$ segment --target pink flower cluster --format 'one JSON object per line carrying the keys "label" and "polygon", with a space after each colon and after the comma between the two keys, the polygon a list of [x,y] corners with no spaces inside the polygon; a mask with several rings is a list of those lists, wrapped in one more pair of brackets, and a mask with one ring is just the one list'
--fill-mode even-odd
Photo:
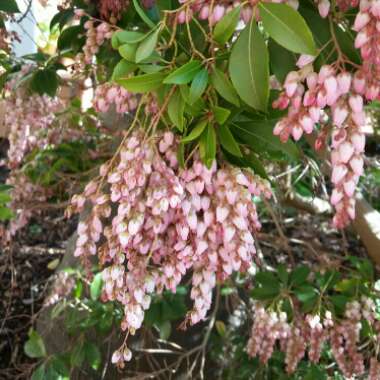
{"label": "pink flower cluster", "polygon": [[19,74],[6,84],[6,97],[2,101],[6,110],[4,121],[5,129],[9,131],[8,137],[10,145],[7,154],[6,166],[11,170],[6,183],[13,186],[11,193],[12,201],[10,206],[16,216],[3,231],[2,236],[4,242],[8,242],[17,231],[26,225],[33,214],[32,206],[37,202],[44,202],[49,194],[48,190],[37,184],[33,184],[21,169],[26,155],[34,149],[42,149],[52,144],[58,143],[67,137],[67,135],[73,136],[68,129],[62,134],[60,123],[56,121],[55,113],[63,109],[63,102],[57,98],[51,98],[45,95],[41,96],[29,96],[22,87],[16,88],[18,81],[31,70],[31,66],[24,66]]}
{"label": "pink flower cluster", "polygon": [[10,131],[9,136],[8,165],[11,169],[19,167],[26,155],[35,148],[42,148],[60,138],[52,126],[57,111],[62,109],[63,105],[59,99],[55,98],[51,98],[46,95],[40,96],[36,95],[32,96],[27,96],[23,94],[22,90],[16,91],[11,87],[12,95],[4,99],[6,111],[4,122],[5,128]]}
{"label": "pink flower cluster", "polygon": [[[75,255],[85,259],[91,255],[98,255],[102,264],[107,265],[103,272],[104,283],[103,300],[116,300],[123,304],[125,313],[121,328],[132,334],[141,327],[144,317],[144,311],[150,306],[150,295],[153,291],[162,292],[165,288],[174,292],[186,273],[192,270],[192,284],[191,297],[194,301],[194,307],[186,319],[193,324],[204,319],[211,303],[212,292],[217,280],[224,280],[236,271],[245,271],[251,264],[255,253],[254,234],[260,225],[255,205],[252,201],[252,196],[270,196],[270,192],[265,182],[248,172],[226,165],[217,169],[215,162],[210,170],[195,157],[191,166],[184,170],[179,168],[177,160],[178,141],[170,131],[156,137],[146,137],[139,131],[132,133],[121,150],[113,167],[107,164],[101,168],[101,176],[107,179],[110,193],[100,193],[100,183],[90,182],[82,195],[74,196],[70,212],[82,210],[87,199],[94,205],[90,216],[78,226],[78,237]],[[114,360],[120,364],[126,358],[124,345],[115,355]],[[111,215],[111,204],[115,206],[116,215]],[[106,241],[100,244],[102,234]],[[111,223],[105,220],[111,216]]]}
{"label": "pink flower cluster", "polygon": [[86,64],[91,64],[93,59],[94,55],[96,55],[99,51],[100,46],[104,43],[104,41],[111,38],[113,33],[111,27],[107,22],[103,22],[95,26],[95,20],[88,20],[84,25],[86,32],[86,40],[85,44],[83,48],[84,56],[84,60]]}
{"label": "pink flower cluster", "polygon": [[[358,351],[358,347],[363,320],[367,320],[369,324],[375,324],[375,304],[371,298],[362,298],[361,302],[355,301],[347,304],[344,318],[339,321],[334,321],[330,312],[326,311],[322,321],[320,315],[306,315],[303,319],[300,315],[289,323],[286,313],[266,310],[262,305],[256,304],[254,308],[254,321],[247,347],[248,355],[252,357],[259,356],[261,362],[265,364],[270,359],[276,346],[276,342],[279,342],[279,347],[285,354],[286,371],[290,374],[295,371],[299,362],[305,355],[307,350],[309,360],[314,363],[319,362],[323,344],[329,343],[333,354],[342,373],[349,379],[354,375],[362,375],[365,371],[363,355]],[[371,361],[370,379],[377,379],[377,375],[380,371],[380,365],[374,357]]]}
{"label": "pink flower cluster", "polygon": [[[301,56],[299,63],[302,67],[300,71],[293,71],[287,75],[284,85],[285,89],[273,104],[275,108],[283,109],[288,108],[288,114],[275,125],[274,134],[279,136],[282,142],[286,142],[291,135],[296,140],[300,139],[303,133],[311,134],[317,122],[322,122],[323,111],[331,113],[330,117],[332,126],[331,145],[332,182],[335,186],[331,198],[331,202],[336,211],[333,222],[336,227],[342,228],[355,218],[355,200],[354,195],[358,181],[363,172],[363,157],[365,145],[365,136],[363,132],[363,127],[365,123],[365,114],[363,108],[363,99],[361,93],[363,82],[356,76],[352,77],[348,72],[342,72],[337,75],[334,68],[326,65],[322,66],[318,74],[313,72],[307,56]],[[323,129],[316,143],[316,149],[320,149],[327,136]]]}
{"label": "pink flower cluster", "polygon": [[[345,12],[350,8],[355,8],[359,5],[359,0],[338,0],[334,3],[339,9],[340,11]],[[326,18],[330,11],[331,5],[331,4],[329,0],[319,0],[318,2],[317,0],[319,14],[322,18]]]}
{"label": "pink flower cluster", "polygon": [[108,111],[113,104],[114,104],[116,112],[121,114],[134,111],[136,109],[138,102],[137,97],[133,94],[128,92],[127,90],[120,86],[115,84],[106,83],[97,87],[95,91],[93,103],[96,111],[104,113]]}
{"label": "pink flower cluster", "polygon": [[363,172],[363,168],[364,162],[363,157],[365,146],[365,136],[361,128],[365,122],[365,115],[363,109],[363,98],[359,95],[352,95],[348,98],[337,103],[333,110],[333,124],[331,148],[331,155],[332,173],[331,180],[335,187],[334,188],[330,200],[336,211],[333,222],[336,227],[342,228],[355,218],[355,200],[354,196],[356,187]]}
{"label": "pink flower cluster", "polygon": [[19,169],[13,169],[10,173],[5,183],[12,186],[11,195],[12,200],[9,206],[12,210],[14,214],[14,218],[9,223],[6,228],[0,230],[0,237],[3,243],[9,243],[18,230],[26,226],[30,219],[38,211],[32,208],[38,202],[45,202],[50,193],[48,190],[37,184],[33,184],[27,176]]}
{"label": "pink flower cluster", "polygon": [[353,29],[357,32],[355,43],[355,47],[361,50],[362,62],[362,68],[356,73],[357,87],[357,92],[363,96],[368,100],[378,99],[380,94],[380,49],[379,45],[380,41],[380,5],[379,1],[373,0],[360,0],[360,11],[356,16]]}
{"label": "pink flower cluster", "polygon": [[[184,0],[179,0],[180,3],[184,5],[188,5],[189,9],[184,9],[177,13],[177,22],[181,24],[189,22],[194,15],[200,20],[207,20],[212,26],[223,18],[223,16],[241,4],[242,0],[224,0],[216,2],[209,0],[198,0],[194,1]],[[252,18],[254,10],[259,2],[258,0],[249,0],[247,4],[244,5],[241,11],[241,18],[246,24]],[[281,0],[273,2],[285,2],[297,10],[298,7],[298,0]],[[254,17],[258,18],[257,13]]]}
{"label": "pink flower cluster", "polygon": [[127,9],[129,5],[129,1],[127,0],[99,0],[98,4],[99,11],[103,19],[108,20],[113,23],[114,23],[121,18],[123,12]]}

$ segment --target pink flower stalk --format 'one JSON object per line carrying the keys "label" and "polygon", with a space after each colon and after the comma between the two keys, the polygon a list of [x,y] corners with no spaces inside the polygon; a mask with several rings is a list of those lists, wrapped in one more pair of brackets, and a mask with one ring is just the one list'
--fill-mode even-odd
{"label": "pink flower stalk", "polygon": [[[187,272],[193,271],[191,297],[195,303],[186,320],[194,324],[204,319],[211,305],[212,293],[217,281],[223,281],[236,271],[246,271],[252,263],[255,253],[254,234],[260,227],[255,205],[252,201],[253,196],[271,196],[267,184],[251,173],[227,165],[218,169],[215,162],[209,170],[196,156],[191,166],[185,170],[179,168],[177,158],[178,141],[170,131],[155,138],[145,138],[141,131],[132,133],[121,150],[113,167],[103,166],[100,173],[107,178],[109,192],[100,192],[94,182],[88,183],[83,195],[74,197],[70,212],[83,210],[84,200],[89,200],[93,206],[92,212],[86,220],[78,225],[78,237],[75,255],[81,257],[85,265],[89,264],[88,258],[92,255],[98,255],[101,264],[106,266],[103,272],[104,285],[102,297],[103,301],[116,300],[124,306],[124,316],[121,326],[123,330],[133,334],[141,327],[145,311],[150,305],[150,294],[154,291],[159,293],[166,289],[174,291]],[[124,360],[121,354],[114,361]],[[111,215],[112,207],[116,212]]]}
{"label": "pink flower stalk", "polygon": [[130,93],[122,87],[118,85],[106,83],[97,87],[95,93],[93,101],[95,110],[102,113],[108,112],[111,106],[114,105],[116,112],[121,114],[134,111],[136,109],[138,102],[137,98],[134,94]]}

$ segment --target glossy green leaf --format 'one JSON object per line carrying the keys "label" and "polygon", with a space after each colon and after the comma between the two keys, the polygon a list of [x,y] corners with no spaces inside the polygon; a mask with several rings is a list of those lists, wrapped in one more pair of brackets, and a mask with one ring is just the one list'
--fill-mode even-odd
{"label": "glossy green leaf", "polygon": [[149,34],[139,45],[136,51],[136,54],[135,59],[137,63],[139,63],[143,61],[150,56],[153,52],[157,44],[158,38],[160,32],[160,28],[157,28],[157,29]]}
{"label": "glossy green leaf", "polygon": [[220,143],[224,149],[225,149],[230,153],[238,157],[242,157],[242,153],[241,152],[238,144],[234,138],[229,128],[226,124],[222,124],[224,125],[220,125],[217,129]]}
{"label": "glossy green leaf", "polygon": [[133,4],[136,10],[136,11],[140,17],[150,28],[154,28],[155,26],[155,25],[151,19],[145,14],[144,10],[140,5],[138,0],[133,0]]}
{"label": "glossy green leaf", "polygon": [[273,135],[273,128],[274,122],[271,120],[260,120],[262,121],[257,121],[237,123],[231,123],[233,126],[233,133],[236,134],[243,143],[248,145],[256,152],[281,152],[283,153],[292,159],[298,159],[300,156],[300,152],[297,146],[290,140],[285,143],[281,142],[278,137]]}
{"label": "glossy green leaf", "polygon": [[277,277],[274,272],[266,271],[261,271],[256,274],[255,277],[256,282],[262,285],[262,287],[270,288],[270,289],[278,291],[278,290],[280,286],[279,281]]}
{"label": "glossy green leaf", "polygon": [[225,123],[229,116],[230,116],[231,112],[230,110],[222,107],[217,106],[212,108],[213,113],[216,121],[221,125]]}
{"label": "glossy green leaf", "polygon": [[43,69],[35,72],[33,75],[30,83],[31,89],[41,95],[45,93],[52,97],[55,95],[58,87],[58,77],[55,71],[48,69]]}
{"label": "glossy green leaf", "polygon": [[138,67],[142,72],[147,73],[154,73],[159,72],[165,69],[165,67],[163,66],[158,65],[154,64],[142,64],[138,65]]}
{"label": "glossy green leaf", "polygon": [[271,288],[272,287],[263,287],[259,288],[256,288],[252,290],[251,295],[253,299],[264,301],[274,299],[279,293],[279,288],[275,287]]}
{"label": "glossy green leaf", "polygon": [[307,302],[316,298],[317,294],[316,289],[311,285],[302,285],[294,290],[295,294],[299,301],[303,302]]}
{"label": "glossy green leaf", "polygon": [[12,219],[14,217],[14,213],[13,212],[10,208],[2,206],[0,206],[0,221],[6,221]]}
{"label": "glossy green leaf", "polygon": [[158,325],[157,326],[159,331],[160,337],[162,340],[166,340],[170,337],[171,331],[171,323],[168,321],[164,321]]}
{"label": "glossy green leaf", "polygon": [[240,106],[239,98],[234,88],[227,77],[223,72],[216,68],[215,67],[211,75],[211,82],[221,97],[238,107]]}
{"label": "glossy green leaf", "polygon": [[0,3],[0,11],[2,11],[8,13],[16,13],[20,12],[16,1],[14,0],[1,0]]}
{"label": "glossy green leaf", "polygon": [[115,32],[112,36],[111,43],[113,48],[116,49],[125,44],[135,44],[142,41],[145,37],[145,34],[135,31],[117,31],[119,32]]}
{"label": "glossy green leaf", "polygon": [[146,74],[129,78],[123,79],[122,77],[115,81],[128,90],[132,92],[137,92],[142,93],[153,90],[159,87],[162,83],[166,75],[160,72],[156,73]]}
{"label": "glossy green leaf", "polygon": [[181,143],[185,144],[195,140],[199,137],[200,137],[203,132],[205,129],[208,123],[208,121],[206,120],[202,120],[194,127],[188,135],[181,140]]}
{"label": "glossy green leaf", "polygon": [[244,156],[244,159],[247,164],[248,167],[253,170],[253,172],[263,178],[268,179],[268,175],[262,162],[263,161],[258,158],[257,158],[255,154],[251,153],[249,154]]}
{"label": "glossy green leaf", "polygon": [[280,82],[283,83],[288,73],[296,69],[296,58],[295,54],[276,43],[273,39],[269,39],[268,45],[270,60],[270,66],[273,73]]}
{"label": "glossy green leaf", "polygon": [[184,114],[185,102],[179,90],[178,87],[170,99],[168,106],[168,114],[170,119],[175,126],[182,132],[184,127]]}
{"label": "glossy green leaf", "polygon": [[80,342],[79,342],[75,345],[74,346],[71,352],[70,359],[70,363],[72,367],[81,367],[83,363],[85,358],[85,354],[83,341],[82,341]]}
{"label": "glossy green leaf", "polygon": [[137,44],[132,44],[128,43],[120,46],[118,50],[120,55],[125,59],[128,61],[133,62],[135,62],[136,58]]}
{"label": "glossy green leaf", "polygon": [[75,26],[70,26],[65,28],[60,34],[58,38],[57,45],[58,50],[63,51],[61,50],[70,49],[74,47],[74,43],[77,39],[83,29],[80,25],[73,25]]}
{"label": "glossy green leaf", "polygon": [[216,155],[216,136],[214,127],[212,125],[208,124],[207,128],[206,128],[201,136],[200,143],[200,153],[202,161],[205,163],[208,168],[210,168],[211,167]]}
{"label": "glossy green leaf", "polygon": [[114,68],[112,76],[112,79],[115,80],[126,76],[132,72],[136,70],[137,67],[136,64],[126,61],[128,60],[122,59]]}
{"label": "glossy green leaf", "polygon": [[33,372],[31,379],[32,380],[45,380],[45,364],[43,363],[37,367]]}
{"label": "glossy green leaf", "polygon": [[226,43],[231,37],[235,31],[240,18],[241,6],[237,6],[231,11],[226,14],[215,26],[213,33],[213,39],[217,42],[222,45]]}
{"label": "glossy green leaf", "polygon": [[65,9],[57,13],[52,19],[49,27],[51,31],[58,23],[60,31],[74,16],[74,12],[72,8],[68,8],[70,9]]}
{"label": "glossy green leaf", "polygon": [[184,145],[183,143],[180,143],[177,152],[177,158],[180,168],[183,169],[185,168],[185,160],[184,156],[185,152]]}
{"label": "glossy green leaf", "polygon": [[62,357],[58,356],[54,356],[50,361],[49,364],[54,370],[56,373],[62,376],[67,377],[70,375],[70,372],[65,362]]}
{"label": "glossy green leaf", "polygon": [[31,358],[40,358],[46,356],[46,351],[44,343],[41,337],[35,330],[31,330],[28,335],[29,337],[27,341],[25,342],[24,347],[24,351],[27,356]]}
{"label": "glossy green leaf", "polygon": [[304,265],[298,267],[291,272],[290,279],[290,283],[295,286],[298,286],[306,282],[310,272],[310,268]]}
{"label": "glossy green leaf", "polygon": [[90,295],[92,300],[95,301],[100,297],[103,285],[102,274],[101,272],[95,275],[91,283],[90,288]]}
{"label": "glossy green leaf", "polygon": [[232,82],[237,92],[243,101],[255,109],[266,112],[269,94],[269,63],[267,47],[263,38],[256,25],[255,20],[252,20],[241,33],[234,45],[231,54],[229,64],[229,71]]}
{"label": "glossy green leaf", "polygon": [[191,84],[191,85],[188,98],[188,103],[192,104],[200,98],[207,87],[208,81],[208,73],[206,69],[201,69],[195,76]]}
{"label": "glossy green leaf", "polygon": [[89,342],[85,342],[83,348],[85,359],[90,366],[95,370],[99,369],[99,368],[101,364],[101,353],[98,347],[93,343]]}
{"label": "glossy green leaf", "polygon": [[0,192],[0,204],[5,204],[11,201],[12,198],[11,197],[8,193],[4,192]]}
{"label": "glossy green leaf", "polygon": [[201,67],[201,63],[200,62],[196,60],[192,60],[174,71],[167,76],[164,80],[163,83],[170,84],[179,84],[179,85],[188,83],[193,80],[196,74],[200,71]]}
{"label": "glossy green leaf", "polygon": [[277,43],[291,51],[298,53],[313,55],[317,55],[317,52],[311,31],[310,30],[305,21],[299,13],[287,4],[271,3],[266,3],[262,2],[259,4],[260,10],[260,14],[263,24],[265,30]]}

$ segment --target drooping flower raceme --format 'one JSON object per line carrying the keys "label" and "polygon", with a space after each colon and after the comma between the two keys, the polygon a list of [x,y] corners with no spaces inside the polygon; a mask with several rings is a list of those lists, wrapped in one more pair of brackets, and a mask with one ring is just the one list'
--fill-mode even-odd
{"label": "drooping flower raceme", "polygon": [[[295,371],[299,362],[307,354],[310,361],[317,364],[320,360],[321,352],[324,344],[329,344],[339,368],[347,379],[355,375],[362,375],[365,370],[363,355],[359,352],[360,334],[364,321],[376,328],[379,322],[375,320],[375,304],[372,299],[364,297],[359,301],[354,301],[347,304],[344,317],[337,321],[332,318],[331,312],[326,311],[323,316],[317,314],[313,315],[309,314],[302,316],[301,312],[294,314],[293,320],[290,320],[285,312],[276,312],[268,310],[258,303],[253,307],[254,317],[250,338],[247,344],[247,354],[252,357],[258,356],[263,364],[267,363],[273,353],[274,349],[278,348],[285,353],[286,370],[290,374]],[[376,359],[372,357],[369,379],[375,379],[379,372],[380,366]]]}
{"label": "drooping flower raceme", "polygon": [[[208,169],[196,156],[188,169],[179,168],[177,157],[178,142],[171,131],[157,137],[145,137],[140,131],[132,133],[123,146],[112,167],[107,164],[101,168],[101,174],[107,185],[101,189],[99,182],[90,182],[82,194],[74,197],[69,212],[82,210],[87,199],[94,205],[89,217],[78,225],[78,237],[75,255],[81,257],[85,263],[91,255],[98,255],[101,264],[107,266],[103,271],[104,285],[103,300],[116,300],[124,305],[124,316],[121,327],[132,334],[142,325],[145,311],[150,306],[150,295],[153,291],[162,292],[165,288],[174,292],[186,273],[192,272],[192,284],[191,297],[194,301],[193,310],[188,313],[187,319],[192,325],[204,319],[211,304],[212,292],[217,280],[223,281],[236,271],[245,271],[251,264],[255,254],[254,235],[260,226],[255,205],[252,201],[252,196],[271,196],[267,184],[249,172],[227,165],[217,168],[216,162]],[[115,355],[115,361],[121,363],[125,358],[123,346]],[[116,209],[115,214],[111,213],[112,208]],[[100,242],[103,235],[106,242]]]}

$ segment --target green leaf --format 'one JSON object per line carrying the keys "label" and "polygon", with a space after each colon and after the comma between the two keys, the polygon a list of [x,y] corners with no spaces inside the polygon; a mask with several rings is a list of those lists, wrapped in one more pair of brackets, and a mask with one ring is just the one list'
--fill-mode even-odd
{"label": "green leaf", "polygon": [[165,66],[162,66],[154,64],[142,64],[138,65],[138,68],[142,70],[141,71],[148,74],[150,73],[154,73],[162,71],[164,68],[165,70]]}
{"label": "green leaf", "polygon": [[91,367],[95,370],[99,369],[99,368],[101,364],[101,354],[99,348],[93,343],[89,342],[85,342],[83,349],[84,351],[85,359]]}
{"label": "green leaf", "polygon": [[241,6],[237,6],[231,11],[226,14],[215,26],[213,33],[213,39],[217,42],[222,45],[226,43],[231,37],[235,31],[240,18]]}
{"label": "green leaf", "polygon": [[210,79],[212,84],[221,97],[238,107],[240,106],[239,98],[234,88],[227,77],[223,72],[216,68],[215,68],[211,75]]}
{"label": "green leaf", "polygon": [[102,273],[100,272],[95,275],[91,283],[90,288],[90,295],[92,300],[95,301],[99,298],[103,287]]}
{"label": "green leaf", "polygon": [[230,116],[231,112],[230,110],[222,107],[217,106],[212,108],[213,113],[216,121],[221,125],[225,123],[229,116]]}
{"label": "green leaf", "polygon": [[200,150],[200,155],[202,160],[206,165],[209,169],[211,167],[216,155],[216,136],[214,128],[212,125],[208,124],[207,128],[204,131],[201,136],[199,148]]}
{"label": "green leaf", "polygon": [[277,273],[280,280],[286,287],[287,284],[289,275],[287,270],[284,264],[279,264],[277,268]]}
{"label": "green leaf", "polygon": [[70,356],[70,363],[72,367],[81,367],[85,358],[85,355],[84,346],[83,342],[80,342],[75,345],[74,346]]}
{"label": "green leaf", "polygon": [[226,335],[226,331],[227,331],[226,327],[223,321],[218,320],[218,321],[215,322],[215,327],[218,333],[221,337],[224,337]]}
{"label": "green leaf", "polygon": [[180,84],[178,85],[189,83],[195,76],[199,71],[201,68],[201,64],[200,62],[196,60],[192,60],[174,71],[167,76],[164,80],[163,83],[168,84]]}
{"label": "green leaf", "polygon": [[135,62],[136,56],[137,44],[132,44],[126,43],[128,44],[124,44],[119,47],[119,53],[122,57],[128,61],[133,62]]}
{"label": "green leaf", "polygon": [[6,221],[12,219],[14,216],[14,214],[12,210],[6,207],[4,207],[0,206],[0,221]]}
{"label": "green leaf", "polygon": [[298,286],[306,282],[308,276],[310,272],[310,270],[308,266],[302,265],[293,270],[290,276],[290,283],[295,286]]}
{"label": "green leaf", "polygon": [[280,45],[276,43],[273,39],[269,39],[268,45],[270,60],[270,66],[273,73],[280,82],[283,83],[286,77],[289,72],[295,70],[296,66],[296,58],[295,54],[284,48]]}
{"label": "green leaf", "polygon": [[184,127],[184,114],[185,102],[181,94],[179,89],[177,88],[173,95],[171,97],[168,106],[168,114],[170,119],[175,126],[182,132]]}
{"label": "green leaf", "polygon": [[150,28],[154,28],[155,26],[155,25],[152,21],[145,13],[143,9],[140,5],[138,1],[139,0],[133,0],[133,4],[136,10],[136,11],[140,17]]}
{"label": "green leaf", "polygon": [[177,152],[177,159],[179,163],[180,168],[183,169],[185,168],[185,164],[184,153],[185,153],[184,144],[182,143],[180,143]]}
{"label": "green leaf", "polygon": [[125,44],[135,44],[141,41],[145,38],[145,34],[135,31],[117,31],[119,32],[115,32],[112,36],[111,43],[113,48],[116,49]]}
{"label": "green leaf", "polygon": [[206,120],[202,120],[194,127],[188,135],[181,140],[181,143],[185,144],[195,140],[200,136],[201,136],[206,127],[208,123],[208,121]]}
{"label": "green leaf", "polygon": [[280,287],[279,281],[277,277],[274,272],[266,271],[261,271],[263,272],[259,272],[255,275],[255,279],[260,285],[261,283],[262,287],[269,288],[274,291],[278,292]]}
{"label": "green leaf", "polygon": [[73,47],[74,43],[77,39],[83,29],[80,25],[76,25],[74,26],[70,26],[65,28],[60,34],[58,38],[57,45],[58,50],[61,51],[67,49],[69,49]]}
{"label": "green leaf", "polygon": [[36,71],[32,77],[30,84],[32,90],[36,92],[41,95],[45,93],[53,97],[55,94],[58,87],[58,78],[56,72],[52,70],[46,69]]}
{"label": "green leaf", "polygon": [[118,63],[114,68],[112,76],[112,80],[115,80],[126,76],[132,72],[136,70],[137,66],[133,63],[126,61],[128,60],[123,59],[118,62]]}
{"label": "green leaf", "polygon": [[242,154],[238,145],[229,129],[229,127],[224,124],[225,125],[220,125],[218,129],[217,129],[219,136],[219,140],[222,147],[235,156],[240,157],[242,157]]}
{"label": "green leaf", "polygon": [[317,55],[317,52],[311,31],[300,14],[287,4],[269,3],[265,3],[261,2],[259,5],[260,9],[260,14],[263,24],[265,30],[277,43],[291,51],[298,53],[313,55]]}
{"label": "green leaf", "polygon": [[255,154],[251,153],[249,154],[244,156],[244,161],[246,162],[246,166],[252,169],[254,173],[265,179],[268,179],[268,176],[262,162],[263,161],[258,158],[257,158]]}
{"label": "green leaf", "polygon": [[275,288],[264,287],[260,288],[257,288],[253,289],[251,293],[251,297],[257,300],[261,300],[262,301],[274,299],[279,293],[279,288]]}
{"label": "green leaf", "polygon": [[46,351],[44,343],[40,335],[34,330],[30,330],[29,335],[28,333],[29,339],[25,342],[24,347],[24,351],[27,356],[31,358],[38,358],[45,357],[46,355]]}
{"label": "green leaf", "polygon": [[316,290],[313,286],[309,285],[302,285],[294,290],[294,292],[296,295],[299,301],[304,302],[310,301],[310,300],[314,299],[317,294]]}
{"label": "green leaf", "polygon": [[31,379],[32,380],[45,380],[45,363],[43,363],[37,367],[35,371],[34,369]]}
{"label": "green leaf", "polygon": [[160,28],[157,28],[157,29],[149,34],[139,45],[136,52],[136,61],[137,63],[141,62],[150,56],[153,52],[157,44],[158,38],[160,32]]}
{"label": "green leaf", "polygon": [[312,364],[303,380],[326,380],[327,378],[327,372],[324,368],[320,368],[320,367],[314,364]]}
{"label": "green leaf", "polygon": [[70,372],[65,362],[62,357],[56,356],[54,356],[49,363],[49,366],[51,366],[57,374],[62,375],[60,376],[68,377],[70,374]]}
{"label": "green leaf", "polygon": [[70,20],[73,18],[74,14],[73,8],[68,8],[70,9],[65,9],[55,14],[51,21],[49,27],[51,32],[55,25],[59,24],[59,29],[62,30],[62,29],[66,24]]}
{"label": "green leaf", "polygon": [[350,299],[346,296],[338,294],[335,294],[330,296],[330,299],[335,308],[338,313],[342,313],[345,311],[346,305],[349,301]]}
{"label": "green leaf", "polygon": [[297,146],[290,140],[285,143],[281,142],[278,137],[273,135],[273,128],[274,122],[271,120],[261,120],[259,121],[237,123],[231,123],[233,126],[233,132],[237,134],[242,141],[244,143],[250,146],[255,151],[277,151],[285,153],[288,156],[293,159],[298,159],[300,156],[300,152]]}
{"label": "green leaf", "polygon": [[166,340],[170,337],[171,331],[171,323],[168,321],[164,321],[158,325],[157,326],[157,327],[159,331],[160,337],[162,340]]}
{"label": "green leaf", "polygon": [[5,204],[11,201],[11,197],[8,193],[2,192],[0,192],[0,204]]}
{"label": "green leaf", "polygon": [[269,94],[269,63],[267,47],[263,38],[257,27],[255,20],[252,20],[241,33],[234,45],[231,54],[229,64],[229,71],[232,82],[237,92],[244,102],[256,109],[266,112]]}
{"label": "green leaf", "polygon": [[189,93],[188,101],[191,105],[201,97],[207,86],[208,82],[208,73],[206,69],[201,69],[195,76],[192,82]]}
{"label": "green leaf", "polygon": [[151,91],[157,88],[162,84],[165,74],[159,72],[156,73],[146,74],[125,79],[121,78],[117,79],[116,82],[128,90],[132,92],[137,92],[142,93],[146,92]]}
{"label": "green leaf", "polygon": [[8,13],[16,13],[20,12],[20,11],[17,4],[15,0],[1,0],[0,3],[0,11],[2,11]]}

